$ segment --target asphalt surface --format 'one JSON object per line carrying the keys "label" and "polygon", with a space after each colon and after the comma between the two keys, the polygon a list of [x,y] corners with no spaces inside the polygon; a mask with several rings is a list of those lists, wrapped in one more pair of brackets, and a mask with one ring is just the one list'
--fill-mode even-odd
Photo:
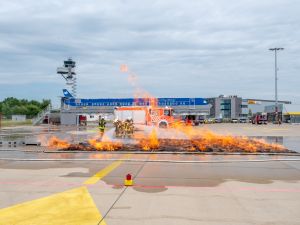
{"label": "asphalt surface", "polygon": [[[142,154],[107,152],[47,153],[48,148],[32,146],[23,146],[9,147],[0,147],[0,225],[50,225],[54,224],[75,225],[89,225],[98,224],[105,225],[128,224],[132,225],[173,224],[217,225],[222,224],[234,225],[265,224],[300,224],[300,155],[277,155],[246,155],[232,154],[228,155],[200,154]],[[260,137],[270,142],[283,144],[293,150],[299,151],[300,142],[298,126],[255,126],[239,124],[210,125],[215,133],[226,134],[231,133],[255,137]],[[95,134],[97,130],[93,128],[55,127],[22,127],[5,129],[0,132],[1,139],[12,140],[25,137],[36,138],[43,141],[52,135],[61,135],[75,141],[79,141]],[[133,178],[133,186],[125,187],[124,182],[126,174],[131,174]]]}
{"label": "asphalt surface", "polygon": [[[22,161],[0,160],[0,220],[0,224],[100,224],[126,224],[249,224],[299,224],[300,218],[299,210],[300,206],[300,161],[232,162],[223,163],[220,159],[209,163],[138,162],[114,161]],[[132,174],[134,183],[133,187],[124,187],[124,180],[127,173]],[[130,159],[133,155],[123,155],[122,159]]]}

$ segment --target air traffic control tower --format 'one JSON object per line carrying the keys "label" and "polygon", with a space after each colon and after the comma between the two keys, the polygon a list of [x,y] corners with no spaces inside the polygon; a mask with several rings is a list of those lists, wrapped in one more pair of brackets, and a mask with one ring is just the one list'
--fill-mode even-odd
{"label": "air traffic control tower", "polygon": [[70,87],[72,91],[72,95],[75,99],[77,95],[77,82],[75,70],[76,64],[76,62],[71,59],[73,58],[68,58],[68,60],[64,61],[64,65],[62,67],[58,67],[57,70],[57,74],[60,74],[66,81],[66,85]]}

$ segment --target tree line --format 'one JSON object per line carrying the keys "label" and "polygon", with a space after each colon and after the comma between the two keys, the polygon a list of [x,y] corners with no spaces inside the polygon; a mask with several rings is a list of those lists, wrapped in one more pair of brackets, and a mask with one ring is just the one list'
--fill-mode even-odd
{"label": "tree line", "polygon": [[22,99],[18,99],[13,97],[9,97],[5,99],[1,102],[0,100],[0,113],[2,113],[2,115],[8,119],[10,119],[12,114],[13,115],[26,115],[28,119],[29,118],[32,118],[48,106],[51,102],[50,100],[44,99],[41,101]]}

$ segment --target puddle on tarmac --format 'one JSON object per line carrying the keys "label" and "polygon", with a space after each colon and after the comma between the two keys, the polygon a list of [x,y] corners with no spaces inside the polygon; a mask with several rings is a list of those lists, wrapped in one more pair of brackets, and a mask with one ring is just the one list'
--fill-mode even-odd
{"label": "puddle on tarmac", "polygon": [[249,138],[253,138],[262,139],[269,143],[273,143],[282,145],[286,147],[287,149],[292,150],[298,152],[300,152],[300,136],[249,136]]}
{"label": "puddle on tarmac", "polygon": [[147,193],[157,193],[162,192],[168,190],[168,188],[159,186],[157,187],[148,187],[144,186],[146,187],[140,186],[133,186],[133,188],[135,191]]}

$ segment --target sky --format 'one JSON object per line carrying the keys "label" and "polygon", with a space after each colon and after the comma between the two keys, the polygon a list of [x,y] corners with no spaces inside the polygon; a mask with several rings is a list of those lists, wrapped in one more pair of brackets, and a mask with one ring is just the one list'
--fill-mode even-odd
{"label": "sky", "polygon": [[267,49],[274,47],[284,47],[283,51],[278,52],[278,92],[280,100],[292,100],[294,110],[300,111],[300,15],[300,4],[299,0],[174,0],[84,0],[38,0],[0,0],[0,101],[9,96],[32,99],[50,99],[57,104],[62,93],[62,89],[66,87],[65,82],[56,72],[56,68],[62,65],[65,59],[71,57],[78,63],[76,68],[78,85],[77,93],[79,98],[112,98],[133,97],[134,89],[128,80],[128,75],[120,71],[120,64],[126,64],[137,78],[139,87],[157,97],[213,97],[221,95],[236,95],[247,98],[274,99],[274,53]]}

